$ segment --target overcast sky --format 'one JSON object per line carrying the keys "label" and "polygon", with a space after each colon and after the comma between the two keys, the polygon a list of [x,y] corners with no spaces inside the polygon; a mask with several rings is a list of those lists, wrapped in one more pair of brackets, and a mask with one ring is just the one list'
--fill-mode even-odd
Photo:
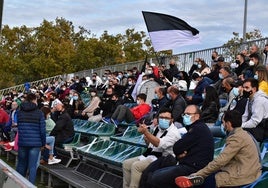
{"label": "overcast sky", "polygon": [[[110,34],[124,33],[127,28],[135,28],[136,31],[147,31],[141,11],[149,11],[167,14],[177,17],[183,20],[200,31],[201,40],[201,44],[178,48],[174,53],[178,53],[198,50],[220,46],[233,37],[232,32],[239,32],[241,37],[243,32],[243,26],[244,6],[245,0],[154,0],[5,0],[3,14],[3,25],[8,25],[11,27],[25,25],[29,27],[35,26],[39,26],[43,19],[50,21],[54,21],[56,17],[62,17],[74,23],[75,27],[82,26],[94,33],[99,37],[105,29]],[[268,36],[268,0],[248,0],[248,14],[247,31],[251,31],[254,29],[260,29],[264,37]]]}

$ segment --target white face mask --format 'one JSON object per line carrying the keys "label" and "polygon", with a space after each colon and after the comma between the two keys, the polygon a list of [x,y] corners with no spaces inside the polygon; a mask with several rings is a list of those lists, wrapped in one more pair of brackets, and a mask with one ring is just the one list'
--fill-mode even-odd
{"label": "white face mask", "polygon": [[90,93],[92,97],[96,96],[96,93],[94,92],[92,92]]}
{"label": "white face mask", "polygon": [[255,64],[251,59],[249,63],[250,66],[254,66]]}
{"label": "white face mask", "polygon": [[139,105],[140,104],[140,100],[138,100],[135,102]]}

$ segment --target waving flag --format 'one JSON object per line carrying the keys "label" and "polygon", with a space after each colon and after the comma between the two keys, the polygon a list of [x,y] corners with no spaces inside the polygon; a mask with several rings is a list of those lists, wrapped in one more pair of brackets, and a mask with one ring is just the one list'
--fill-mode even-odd
{"label": "waving flag", "polygon": [[184,21],[178,18],[169,15],[151,12],[148,12],[142,11],[145,22],[155,51],[170,50],[174,49],[178,47],[187,45],[196,44],[200,42],[199,39],[199,31],[196,29],[192,27]]}

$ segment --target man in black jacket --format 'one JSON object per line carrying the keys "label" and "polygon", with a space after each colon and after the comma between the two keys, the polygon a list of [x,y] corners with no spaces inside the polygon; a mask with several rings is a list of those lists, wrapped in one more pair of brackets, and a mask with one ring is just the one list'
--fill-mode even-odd
{"label": "man in black jacket", "polygon": [[67,111],[65,109],[64,105],[60,100],[56,99],[53,103],[53,106],[54,110],[59,111],[59,115],[56,121],[56,124],[52,131],[51,130],[50,136],[55,136],[55,145],[62,146],[62,144],[68,143],[72,141],[75,133],[73,123],[71,118]]}
{"label": "man in black jacket", "polygon": [[179,127],[181,126],[180,123],[182,123],[182,118],[181,116],[184,111],[186,106],[186,102],[182,96],[181,95],[179,90],[177,86],[173,85],[169,87],[167,91],[167,98],[171,100],[164,106],[171,108],[172,112],[172,115],[174,119],[174,122],[175,126]]}
{"label": "man in black jacket", "polygon": [[209,162],[213,160],[214,150],[214,143],[212,135],[206,124],[200,120],[200,116],[201,112],[198,106],[192,105],[188,105],[184,112],[183,119],[184,125],[188,132],[182,136],[182,138],[175,143],[173,147],[173,151],[176,157],[178,164],[174,166],[167,167],[159,169],[152,173],[152,176],[148,179],[148,183],[155,188],[176,188],[175,179],[178,176],[182,176],[189,175],[205,167]]}

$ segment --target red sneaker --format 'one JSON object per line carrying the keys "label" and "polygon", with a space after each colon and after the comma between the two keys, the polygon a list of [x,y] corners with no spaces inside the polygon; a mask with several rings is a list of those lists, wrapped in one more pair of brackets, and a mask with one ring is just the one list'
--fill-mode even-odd
{"label": "red sneaker", "polygon": [[175,180],[176,185],[177,185],[182,188],[187,188],[192,187],[194,186],[203,184],[204,180],[203,177],[199,176],[179,176],[181,177],[177,177]]}

